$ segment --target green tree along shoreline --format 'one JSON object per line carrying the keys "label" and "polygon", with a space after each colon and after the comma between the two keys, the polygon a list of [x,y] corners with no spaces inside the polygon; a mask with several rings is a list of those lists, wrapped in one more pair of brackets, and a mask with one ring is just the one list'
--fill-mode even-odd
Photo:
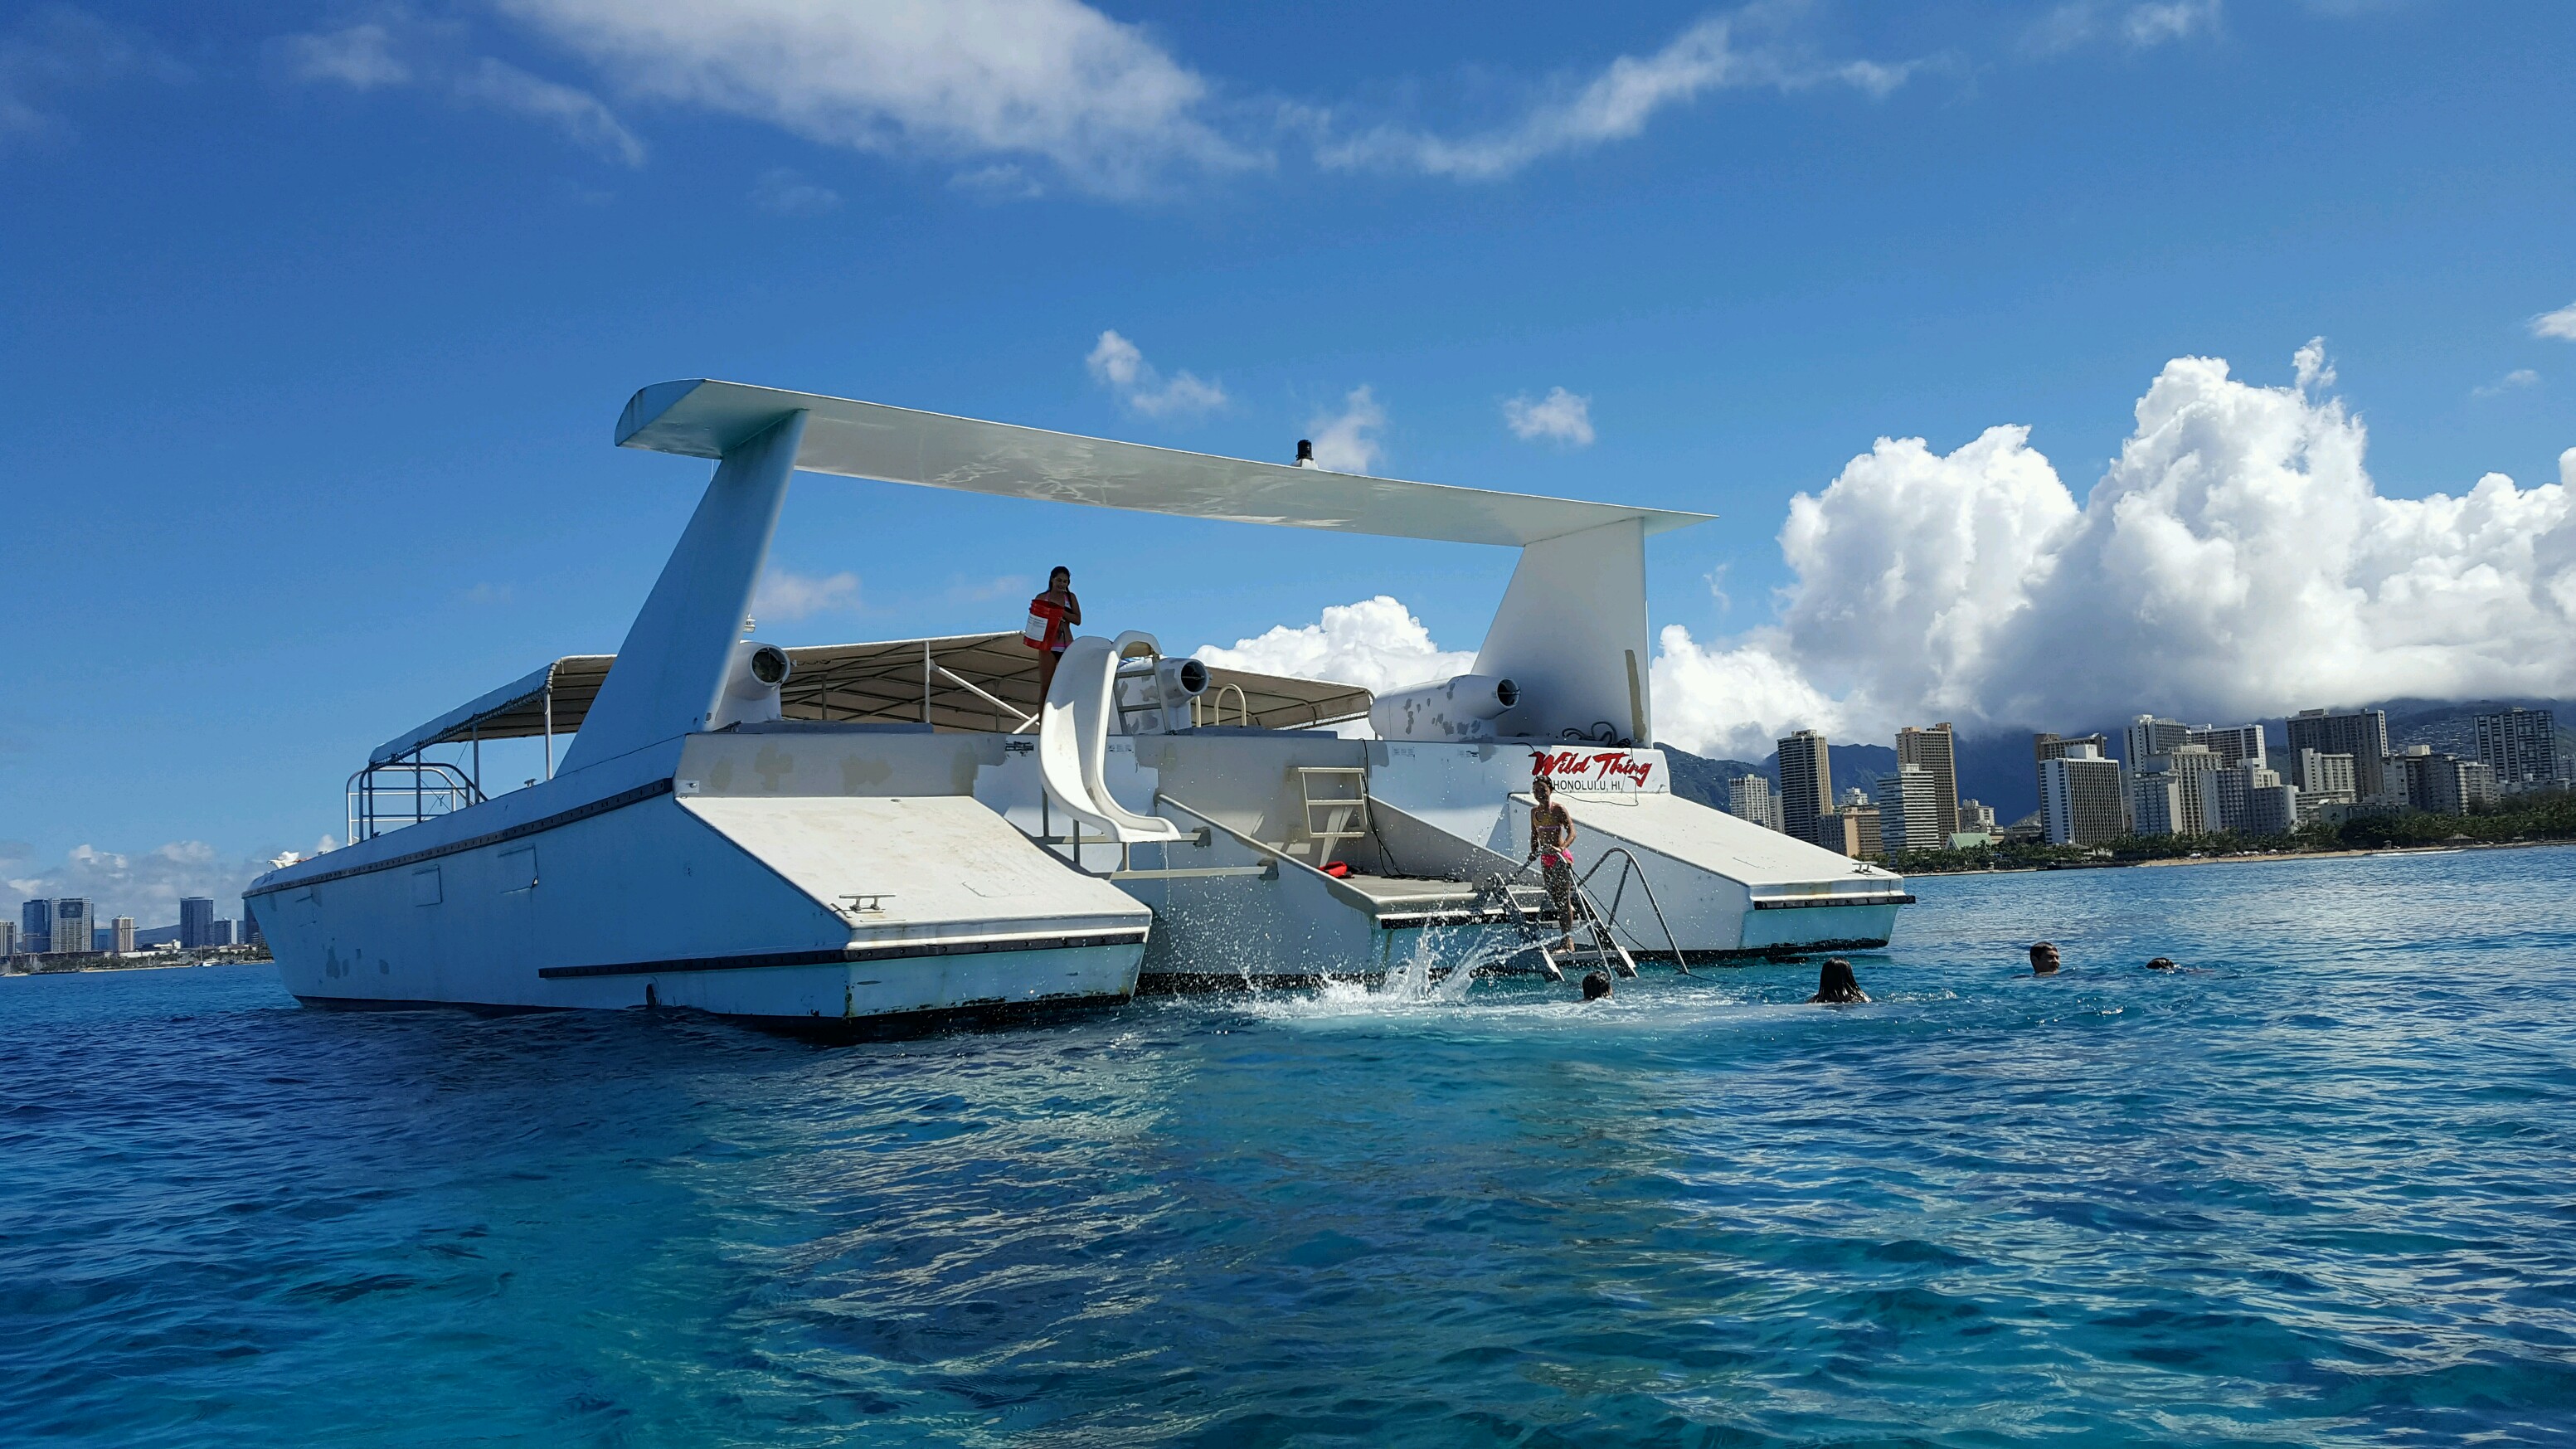
{"label": "green tree along shoreline", "polygon": [[2338,827],[2315,823],[2286,834],[2260,836],[2226,833],[2191,836],[2132,836],[2094,847],[2007,843],[1973,849],[1901,852],[1888,862],[1890,868],[1909,875],[1992,870],[2071,868],[2201,856],[2315,853],[2457,843],[2497,843],[2576,839],[2576,792],[2557,790],[2514,796],[2505,803],[2464,816],[2409,812],[2355,818]]}

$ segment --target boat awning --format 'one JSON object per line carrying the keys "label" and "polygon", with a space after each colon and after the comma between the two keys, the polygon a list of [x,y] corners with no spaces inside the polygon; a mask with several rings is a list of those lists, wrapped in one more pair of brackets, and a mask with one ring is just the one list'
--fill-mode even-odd
{"label": "boat awning", "polygon": [[710,380],[681,380],[643,388],[628,402],[617,428],[618,445],[715,459],[799,410],[808,414],[795,466],[805,471],[1006,496],[1202,518],[1429,540],[1518,546],[1634,520],[1650,535],[1704,521],[1708,515],[1378,478],[1104,440],[851,400]]}
{"label": "boat awning", "polygon": [[[950,637],[786,648],[794,668],[781,692],[783,713],[790,719],[919,724],[926,713],[933,728],[974,731],[1011,731],[1039,707],[1037,656],[1014,631]],[[385,764],[435,745],[539,736],[549,727],[547,691],[552,688],[551,727],[556,735],[576,732],[614,662],[614,655],[569,655],[377,747],[369,763]],[[1207,722],[1223,724],[1288,729],[1332,724],[1367,716],[1373,696],[1357,686],[1211,667]]]}

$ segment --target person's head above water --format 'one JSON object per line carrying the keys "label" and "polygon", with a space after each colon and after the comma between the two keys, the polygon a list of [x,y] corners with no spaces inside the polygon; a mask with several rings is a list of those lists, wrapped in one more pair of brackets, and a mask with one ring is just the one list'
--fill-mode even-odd
{"label": "person's head above water", "polygon": [[1593,972],[1584,977],[1581,985],[1584,1000],[1591,1001],[1611,997],[1613,990],[1613,984],[1609,975],[1603,972]]}
{"label": "person's head above water", "polygon": [[2029,958],[2033,975],[2052,974],[2059,970],[2061,963],[2058,949],[2052,942],[2042,941],[2034,944],[2029,948]]}
{"label": "person's head above water", "polygon": [[2169,957],[2157,956],[2146,963],[2146,969],[2162,971],[2169,971],[2178,969],[2177,963]]}
{"label": "person's head above water", "polygon": [[1859,986],[1849,961],[1843,958],[1829,958],[1821,964],[1817,993],[1809,999],[1811,1004],[1865,1004],[1871,1000]]}

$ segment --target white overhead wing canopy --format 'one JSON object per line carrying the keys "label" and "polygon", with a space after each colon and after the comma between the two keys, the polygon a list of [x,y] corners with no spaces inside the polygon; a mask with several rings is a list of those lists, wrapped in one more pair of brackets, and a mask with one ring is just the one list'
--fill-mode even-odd
{"label": "white overhead wing canopy", "polygon": [[1705,515],[1383,479],[1117,442],[855,401],[719,381],[683,380],[646,387],[628,402],[617,429],[618,445],[716,459],[798,410],[809,414],[793,466],[806,471],[1015,497],[1205,518],[1429,540],[1517,546],[1633,520],[1649,535],[1707,520]]}

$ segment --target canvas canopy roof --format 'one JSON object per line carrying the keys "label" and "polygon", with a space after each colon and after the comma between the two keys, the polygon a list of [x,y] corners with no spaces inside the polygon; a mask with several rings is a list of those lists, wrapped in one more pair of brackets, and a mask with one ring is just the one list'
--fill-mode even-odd
{"label": "canvas canopy roof", "polygon": [[[920,724],[926,698],[933,728],[978,731],[1010,730],[1039,707],[1037,656],[1015,632],[787,648],[794,669],[781,691],[783,714],[791,719]],[[369,763],[383,764],[435,745],[542,735],[549,729],[547,691],[552,687],[551,728],[556,735],[576,732],[617,656],[575,654],[556,661],[379,746]],[[1222,723],[1294,729],[1366,717],[1373,697],[1364,688],[1212,667],[1208,697],[1212,700],[1230,684],[1241,691],[1242,719],[1233,693],[1223,692]]]}
{"label": "canvas canopy roof", "polygon": [[1015,497],[1203,518],[1431,540],[1520,546],[1635,519],[1648,536],[1706,520],[1707,515],[1378,478],[1112,441],[805,393],[703,379],[667,382],[642,389],[628,402],[616,431],[618,445],[716,459],[800,410],[808,414],[794,466],[806,471]]}

